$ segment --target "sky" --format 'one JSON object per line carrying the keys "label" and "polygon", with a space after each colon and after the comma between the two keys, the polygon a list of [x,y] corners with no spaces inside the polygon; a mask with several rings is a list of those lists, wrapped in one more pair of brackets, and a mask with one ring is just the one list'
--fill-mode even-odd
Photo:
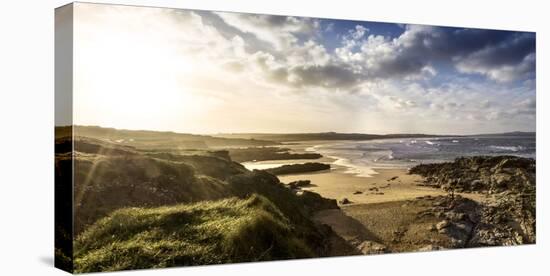
{"label": "sky", "polygon": [[372,22],[158,8],[76,3],[74,7],[74,124],[134,129],[165,130],[188,133],[271,133],[342,132],[388,134],[392,133],[470,134],[516,131],[535,131],[536,90],[535,85],[535,33],[524,32],[458,28]]}

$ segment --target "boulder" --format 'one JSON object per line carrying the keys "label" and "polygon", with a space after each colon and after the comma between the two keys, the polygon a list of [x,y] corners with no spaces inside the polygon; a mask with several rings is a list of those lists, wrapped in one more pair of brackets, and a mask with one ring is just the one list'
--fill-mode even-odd
{"label": "boulder", "polygon": [[299,196],[302,201],[306,207],[312,211],[319,211],[329,209],[337,209],[339,208],[336,200],[335,199],[331,199],[325,198],[318,194],[314,192],[303,190],[301,194]]}
{"label": "boulder", "polygon": [[345,198],[342,199],[338,202],[343,205],[348,204],[352,203],[351,202],[349,199]]}
{"label": "boulder", "polygon": [[298,181],[293,181],[289,183],[288,182],[288,186],[292,189],[297,189],[303,187],[305,187],[311,185],[311,181],[309,180],[296,180]]}
{"label": "boulder", "polygon": [[385,245],[372,241],[363,241],[362,243],[357,246],[357,247],[362,253],[366,255],[373,254],[379,254],[388,252],[387,248]]}

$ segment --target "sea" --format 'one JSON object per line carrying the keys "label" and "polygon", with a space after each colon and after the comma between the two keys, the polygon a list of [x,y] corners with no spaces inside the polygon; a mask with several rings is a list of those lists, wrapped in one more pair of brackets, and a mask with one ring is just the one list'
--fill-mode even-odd
{"label": "sea", "polygon": [[337,141],[308,147],[305,151],[316,152],[334,159],[333,164],[341,166],[346,168],[345,172],[360,176],[369,177],[376,173],[376,168],[408,168],[423,163],[436,163],[450,161],[461,156],[490,155],[488,156],[511,155],[536,159],[536,135],[532,133],[517,135],[495,135],[447,137],[392,139],[386,139],[363,141]]}

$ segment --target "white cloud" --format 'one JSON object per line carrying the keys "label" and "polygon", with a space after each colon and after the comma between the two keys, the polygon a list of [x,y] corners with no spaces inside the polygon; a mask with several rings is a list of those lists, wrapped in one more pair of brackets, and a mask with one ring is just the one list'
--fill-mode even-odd
{"label": "white cloud", "polygon": [[302,34],[311,35],[318,30],[319,24],[314,20],[306,18],[287,17],[283,16],[261,15],[221,12],[215,13],[222,18],[226,24],[232,26],[242,32],[246,33],[250,33],[254,35],[259,39],[270,43],[276,50],[281,51],[289,48],[295,44],[298,41],[297,34]]}

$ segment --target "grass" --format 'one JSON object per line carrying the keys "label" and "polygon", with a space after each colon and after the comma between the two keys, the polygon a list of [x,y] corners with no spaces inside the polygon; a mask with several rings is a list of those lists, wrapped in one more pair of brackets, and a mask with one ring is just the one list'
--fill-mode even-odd
{"label": "grass", "polygon": [[[126,156],[121,156],[90,154],[84,155],[79,153],[74,163],[75,167],[74,193],[75,211],[75,232],[78,234],[90,224],[100,218],[117,209],[127,207],[152,207],[183,203],[195,202],[201,200],[211,200],[231,196],[225,183],[220,179],[211,177],[207,175],[198,173],[195,166],[190,163],[184,163],[154,158],[141,154]],[[212,161],[213,167],[222,167]],[[220,160],[219,158],[211,157],[210,159]]]}
{"label": "grass", "polygon": [[254,261],[311,257],[315,256],[314,250],[308,246],[296,231],[287,217],[270,201],[263,196],[253,195],[246,199],[233,198],[216,201],[205,201],[194,204],[184,204],[154,208],[131,208],[121,209],[98,221],[81,234],[75,242],[75,272],[111,271],[129,269],[169,267],[173,266],[228,263]]}
{"label": "grass", "polygon": [[[231,161],[226,152],[207,154],[182,155],[157,151],[146,152],[85,138],[77,138],[74,165],[74,233],[77,239],[67,245],[74,245],[74,250],[67,251],[68,263],[77,272],[113,271],[117,270],[226,263],[328,256],[330,249],[327,244],[328,230],[315,224],[310,218],[312,213],[320,208],[337,208],[336,204],[330,205],[325,199],[307,194],[299,196],[286,187],[272,174],[262,171],[248,171],[241,165]],[[56,156],[56,168],[73,167],[70,158],[64,158],[65,154]],[[72,177],[69,170],[59,169],[61,176]],[[66,148],[61,140],[58,149]]]}

